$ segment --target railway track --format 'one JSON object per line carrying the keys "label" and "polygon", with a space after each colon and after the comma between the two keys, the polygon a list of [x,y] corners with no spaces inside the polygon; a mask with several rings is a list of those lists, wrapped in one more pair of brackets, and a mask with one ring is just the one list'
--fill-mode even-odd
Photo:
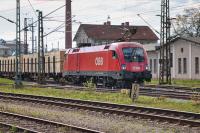
{"label": "railway track", "polygon": [[160,88],[146,87],[140,87],[140,94],[143,95],[157,97],[162,96],[170,98],[182,99],[186,100],[190,100],[195,97],[199,98],[200,100],[200,92],[191,90],[192,89],[188,90],[178,89]]}
{"label": "railway track", "polygon": [[[140,92],[139,90],[140,95],[155,97],[160,97],[162,96],[168,98],[182,99],[186,100],[190,100],[195,97],[200,99],[200,90],[198,89],[194,89],[194,91],[191,89],[186,88],[182,89],[173,88],[169,88],[169,86],[167,86],[163,88],[162,89],[159,85],[157,89],[156,86],[140,86]],[[36,86],[46,88],[50,87],[58,89],[66,89],[73,90],[88,91],[85,89],[86,88],[81,86],[67,85],[63,86],[58,84],[53,83],[55,82],[50,81],[51,84],[45,85],[41,85],[35,84],[31,82],[31,83],[25,85],[25,86],[34,87]],[[107,92],[116,93],[121,91],[118,89],[113,89],[101,88],[97,88],[96,91],[99,92]],[[1,85],[5,85],[7,84],[3,84]],[[10,85],[12,84],[8,84],[6,85]]]}
{"label": "railway track", "polygon": [[3,127],[15,128],[15,130],[20,132],[37,133],[60,133],[64,132],[77,133],[102,133],[102,132],[89,129],[65,124],[42,119],[26,116],[13,113],[4,112],[0,111],[0,125],[5,126]]}
{"label": "railway track", "polygon": [[70,108],[87,110],[92,111],[115,114],[119,115],[123,115],[133,117],[139,117],[139,118],[155,120],[163,122],[167,122],[186,126],[185,125],[193,127],[200,127],[200,113],[183,112],[171,110],[162,109],[154,108],[150,108],[138,106],[121,105],[117,104],[106,103],[100,102],[89,101],[70,99],[66,99],[50,97],[38,96],[26,95],[18,94],[4,93],[0,93],[0,99],[7,99],[17,101],[28,102],[35,103],[43,105],[50,105],[60,107]]}
{"label": "railway track", "polygon": [[4,128],[4,132],[8,132],[12,130],[16,131],[14,132],[17,133],[26,133],[24,132],[31,133],[39,133],[39,132],[25,128],[18,126],[9,124],[2,122],[0,122],[0,127],[3,128]]}
{"label": "railway track", "polygon": [[[164,88],[158,87],[160,88],[152,87],[140,86],[140,92],[139,90],[140,95],[150,96],[154,97],[158,97],[163,96],[163,97],[179,99],[190,100],[194,97],[198,97],[200,100],[200,93],[199,89],[195,89],[194,91],[191,89],[180,89]],[[59,85],[55,84],[51,84],[53,85],[39,85],[42,87],[50,87],[60,89],[73,89],[83,91],[85,91],[85,87],[79,86],[68,85],[64,86]],[[99,92],[109,92],[113,93],[120,92],[120,90],[118,89],[113,89],[101,88],[97,88],[96,91]]]}

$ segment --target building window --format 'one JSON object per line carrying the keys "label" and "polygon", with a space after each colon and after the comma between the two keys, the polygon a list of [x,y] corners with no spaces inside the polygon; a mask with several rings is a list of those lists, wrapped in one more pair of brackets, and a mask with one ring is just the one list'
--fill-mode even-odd
{"label": "building window", "polygon": [[181,47],[181,53],[185,52],[184,51],[183,47],[182,49]]}
{"label": "building window", "polygon": [[183,58],[183,73],[186,74],[187,72],[187,59],[185,58]]}
{"label": "building window", "polygon": [[157,59],[154,59],[154,72],[156,75],[157,71]]}
{"label": "building window", "polygon": [[150,59],[150,69],[152,73],[152,59]]}
{"label": "building window", "polygon": [[182,73],[181,62],[181,58],[178,58],[178,73],[181,74]]}
{"label": "building window", "polygon": [[173,67],[173,53],[170,53],[170,67]]}
{"label": "building window", "polygon": [[195,74],[199,74],[199,57],[195,57]]}

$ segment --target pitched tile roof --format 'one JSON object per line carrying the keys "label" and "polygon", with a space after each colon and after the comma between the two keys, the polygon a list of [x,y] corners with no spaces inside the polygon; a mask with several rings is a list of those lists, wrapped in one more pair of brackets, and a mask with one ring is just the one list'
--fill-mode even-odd
{"label": "pitched tile roof", "polygon": [[131,38],[131,40],[157,40],[159,39],[153,31],[147,26],[131,26],[113,25],[103,25],[85,24],[81,24],[74,38],[75,41],[81,29],[83,29],[89,38],[91,38],[99,40],[116,40],[121,38],[126,31],[126,29],[130,29],[135,28],[137,29],[136,35],[135,33]]}

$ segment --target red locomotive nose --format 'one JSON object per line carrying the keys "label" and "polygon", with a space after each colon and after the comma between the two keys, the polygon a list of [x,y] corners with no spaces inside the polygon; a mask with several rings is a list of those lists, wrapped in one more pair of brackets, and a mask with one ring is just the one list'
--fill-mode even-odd
{"label": "red locomotive nose", "polygon": [[145,70],[145,65],[146,67],[145,60],[146,60],[145,57],[145,53],[143,49],[144,48],[138,47],[132,47],[134,46],[130,47],[132,46],[127,47],[129,46],[122,48],[123,55],[124,59],[124,67],[126,67],[126,71],[133,72],[141,72]]}

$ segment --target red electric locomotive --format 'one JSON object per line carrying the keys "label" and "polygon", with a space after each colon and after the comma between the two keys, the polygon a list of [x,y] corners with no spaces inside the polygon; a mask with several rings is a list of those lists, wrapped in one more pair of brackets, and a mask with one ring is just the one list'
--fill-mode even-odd
{"label": "red electric locomotive", "polygon": [[142,45],[134,42],[121,42],[117,43],[112,43],[114,44],[95,46],[70,49],[66,51],[64,62],[63,75],[66,80],[81,83],[86,81],[92,78],[95,83],[104,87],[113,87],[120,88],[124,87],[129,88],[133,82],[138,82],[140,83],[146,81],[150,81],[152,77],[151,73],[148,69],[147,52],[143,49]]}

